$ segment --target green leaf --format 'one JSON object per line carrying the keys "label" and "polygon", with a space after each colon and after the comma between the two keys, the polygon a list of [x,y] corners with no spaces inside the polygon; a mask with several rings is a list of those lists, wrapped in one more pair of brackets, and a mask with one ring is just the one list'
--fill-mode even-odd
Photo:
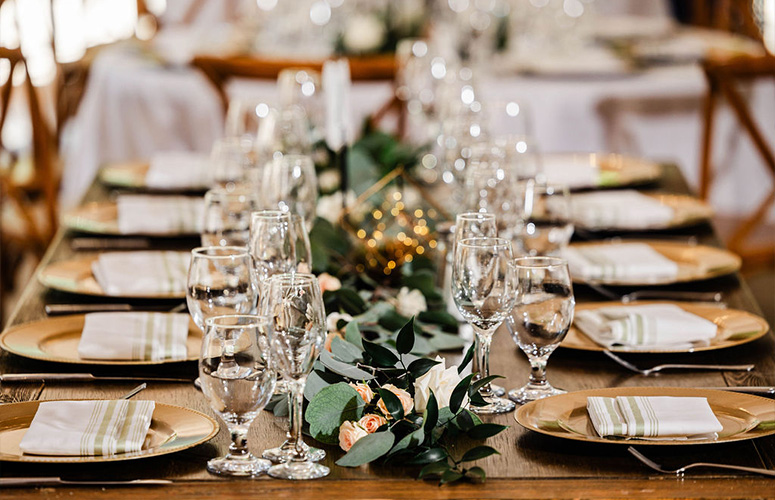
{"label": "green leaf", "polygon": [[399,314],[394,310],[390,310],[384,312],[378,319],[379,325],[383,327],[392,332],[401,328],[409,321],[409,318]]}
{"label": "green leaf", "polygon": [[438,351],[453,350],[462,349],[465,345],[465,341],[457,335],[438,333],[429,338],[429,343]]}
{"label": "green leaf", "polygon": [[449,462],[445,460],[445,461],[431,463],[423,467],[420,472],[418,476],[419,479],[429,476],[442,474],[451,468]]}
{"label": "green leaf", "polygon": [[353,320],[346,326],[345,331],[345,340],[363,351],[362,338],[360,331],[358,321]]}
{"label": "green leaf", "polygon": [[401,354],[407,354],[411,352],[414,345],[415,336],[414,327],[414,318],[412,318],[406,324],[402,326],[396,338],[396,349]]}
{"label": "green leaf", "polygon": [[504,378],[503,376],[497,375],[490,375],[490,376],[479,379],[472,383],[469,389],[469,394],[477,392],[488,383],[489,383],[499,378]]}
{"label": "green leaf", "polygon": [[358,421],[363,415],[365,403],[357,391],[346,383],[341,382],[322,389],[312,400],[307,407],[304,416],[310,427],[310,435],[317,440],[327,444],[337,444],[339,428],[344,421]]}
{"label": "green leaf", "polygon": [[486,480],[486,473],[482,468],[477,466],[478,467],[474,467],[467,469],[465,475],[470,479],[475,482],[480,483],[484,483]]}
{"label": "green leaf", "polygon": [[343,311],[351,315],[358,315],[363,313],[366,311],[367,307],[365,302],[356,291],[348,288],[341,288],[335,292],[339,304]]}
{"label": "green leaf", "polygon": [[424,429],[422,428],[417,429],[403,437],[390,451],[390,455],[395,455],[400,452],[421,445],[425,439]]}
{"label": "green leaf", "polygon": [[336,462],[337,465],[345,467],[356,467],[373,461],[388,453],[392,447],[396,437],[389,431],[380,431],[363,437],[357,441],[347,453]]}
{"label": "green leaf", "polygon": [[499,452],[493,448],[489,446],[477,446],[467,451],[463,456],[460,461],[463,462],[467,462],[479,460],[485,458],[494,454],[499,454]]}
{"label": "green leaf", "polygon": [[457,384],[450,397],[449,407],[452,413],[457,413],[461,406],[468,391],[471,381],[475,374],[470,374],[464,378]]}
{"label": "green leaf", "polygon": [[469,402],[471,406],[481,407],[489,404],[482,396],[479,392],[475,392],[469,395]]}
{"label": "green leaf", "polygon": [[421,269],[412,274],[407,276],[403,276],[402,280],[402,284],[410,289],[418,289],[425,297],[436,295],[437,293],[435,284],[436,274],[428,269]]}
{"label": "green leaf", "polygon": [[427,433],[432,432],[438,421],[439,412],[437,400],[432,390],[430,390],[428,400],[424,414],[424,420],[423,427]]}
{"label": "green leaf", "polygon": [[361,359],[362,351],[354,345],[336,336],[335,336],[331,343],[331,351],[333,355],[341,361],[347,363],[352,363]]}
{"label": "green leaf", "polygon": [[475,427],[475,424],[471,416],[471,413],[467,411],[461,411],[455,418],[453,422],[459,429],[465,432]]}
{"label": "green leaf", "polygon": [[449,469],[442,474],[440,481],[440,485],[451,483],[459,480],[463,478],[463,474],[453,469]]}
{"label": "green leaf", "polygon": [[324,372],[322,366],[320,370],[317,369],[313,370],[307,378],[304,391],[305,398],[310,402],[316,394],[326,387],[341,381],[341,377],[336,374]]}
{"label": "green leaf", "polygon": [[394,367],[399,362],[399,358],[391,351],[381,345],[365,340],[362,341],[365,352],[369,354],[375,366],[382,367]]}
{"label": "green leaf", "polygon": [[395,420],[399,420],[403,418],[404,414],[403,407],[399,398],[389,390],[380,388],[378,389],[378,393],[383,401],[388,411],[393,417]]}
{"label": "green leaf", "polygon": [[459,326],[455,317],[444,311],[425,311],[418,314],[417,319],[423,322],[441,326],[443,330],[453,333],[457,333]]}
{"label": "green leaf", "polygon": [[321,350],[319,360],[326,368],[335,373],[353,380],[371,380],[375,378],[373,375],[361,369],[335,359],[332,354],[327,351]]}
{"label": "green leaf", "polygon": [[503,425],[491,423],[483,423],[476,426],[467,431],[467,435],[473,439],[486,439],[495,435],[509,428]]}
{"label": "green leaf", "polygon": [[440,461],[448,457],[447,451],[442,448],[432,448],[427,450],[420,453],[414,457],[404,462],[408,465],[418,465],[431,463]]}
{"label": "green leaf", "polygon": [[474,344],[472,344],[466,353],[463,359],[458,367],[458,374],[462,373],[472,360],[475,353]]}
{"label": "green leaf", "polygon": [[416,379],[427,373],[432,367],[441,363],[442,362],[427,358],[420,358],[410,363],[407,367],[407,369]]}

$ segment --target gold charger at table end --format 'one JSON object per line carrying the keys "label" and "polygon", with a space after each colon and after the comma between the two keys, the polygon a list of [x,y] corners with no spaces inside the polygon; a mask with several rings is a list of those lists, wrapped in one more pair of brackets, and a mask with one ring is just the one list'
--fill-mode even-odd
{"label": "gold charger at table end", "polygon": [[[713,444],[753,439],[775,434],[775,404],[773,400],[753,395],[716,390],[695,388],[641,387],[614,388],[582,390],[547,398],[529,403],[517,409],[514,418],[520,425],[529,430],[559,438],[592,443],[662,446]],[[661,396],[684,397],[705,397],[714,413],[723,427],[717,439],[656,440],[636,438],[604,437],[597,436],[586,409],[588,396],[616,397],[621,396]]]}
{"label": "gold charger at table end", "polygon": [[601,188],[615,188],[642,185],[658,181],[662,175],[662,165],[646,159],[621,155],[613,153],[552,153],[544,155],[545,160],[562,161],[580,165],[589,165],[597,167],[598,175],[594,182],[589,184],[571,186],[572,191],[579,190]]}
{"label": "gold charger at table end", "polygon": [[37,410],[40,401],[3,404],[0,414],[0,461],[43,463],[95,463],[121,461],[158,456],[181,451],[209,441],[219,432],[219,426],[215,420],[206,415],[191,409],[156,402],[151,425],[144,449],[138,452],[98,456],[60,456],[26,455],[21,452],[19,445]]}
{"label": "gold charger at table end", "polygon": [[[629,352],[641,354],[658,353],[681,353],[705,351],[728,348],[744,344],[762,338],[769,330],[769,325],[763,318],[744,311],[686,302],[648,301],[639,301],[635,303],[624,304],[620,302],[601,302],[577,304],[576,310],[592,310],[601,308],[627,305],[632,306],[651,304],[668,304],[675,305],[690,313],[694,314],[715,323],[718,328],[717,336],[706,345],[698,345],[689,349],[679,349],[675,350],[665,349],[631,349],[624,346],[612,347],[608,349],[615,352]],[[565,348],[581,350],[602,352],[605,348],[595,342],[576,327],[572,325],[560,346]]]}
{"label": "gold charger at table end", "polygon": [[640,227],[631,227],[623,224],[615,225],[606,225],[590,226],[577,222],[575,224],[578,228],[594,231],[602,231],[625,230],[640,231],[672,229],[690,226],[710,220],[714,213],[712,207],[705,202],[693,196],[658,193],[642,193],[673,209],[674,215],[672,219],[665,224]]}
{"label": "gold charger at table end", "polygon": [[22,357],[52,362],[92,365],[153,365],[197,360],[201,349],[202,333],[190,319],[187,343],[187,356],[185,360],[163,360],[159,361],[145,360],[109,360],[83,359],[79,357],[77,350],[86,316],[82,314],[40,320],[22,324],[7,329],[0,337],[0,347],[7,351]]}
{"label": "gold charger at table end", "polygon": [[[742,261],[739,256],[727,250],[703,245],[697,245],[681,242],[653,240],[646,240],[624,239],[616,243],[646,243],[654,250],[678,264],[678,272],[675,277],[655,279],[649,281],[639,280],[605,279],[591,281],[602,285],[627,286],[667,285],[677,283],[705,280],[737,272],[741,268]],[[603,242],[572,243],[571,246],[580,248],[611,244]],[[590,281],[578,276],[572,276],[573,282],[583,284]]]}
{"label": "gold charger at table end", "polygon": [[[63,227],[72,230],[96,234],[111,235],[130,235],[121,232],[119,228],[118,215],[118,208],[116,202],[93,202],[71,210],[62,215],[61,222]],[[199,234],[195,232],[185,231],[179,231],[175,232],[154,233],[144,232],[131,233],[132,236],[154,236],[158,237],[177,236],[190,236]]]}
{"label": "gold charger at table end", "polygon": [[132,162],[126,162],[109,164],[100,169],[99,174],[99,178],[105,185],[116,187],[141,188],[147,188],[146,181],[146,176],[150,167],[148,161],[136,161]]}
{"label": "gold charger at table end", "polygon": [[92,265],[98,256],[92,256],[69,260],[65,260],[52,263],[46,266],[38,272],[37,277],[40,283],[46,287],[65,292],[94,296],[108,297],[163,299],[185,299],[185,292],[176,293],[154,294],[108,295],[97,282],[92,272]]}

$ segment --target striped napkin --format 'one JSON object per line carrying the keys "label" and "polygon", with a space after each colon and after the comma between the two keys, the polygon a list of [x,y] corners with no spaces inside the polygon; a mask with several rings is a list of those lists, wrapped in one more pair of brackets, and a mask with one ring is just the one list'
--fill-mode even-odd
{"label": "striped napkin", "polygon": [[647,283],[667,279],[675,278],[678,272],[678,264],[659,253],[644,243],[622,243],[614,244],[586,245],[582,247],[569,247],[563,251],[563,255],[568,261],[571,274],[587,280],[637,280]]}
{"label": "striped napkin", "polygon": [[212,184],[209,155],[205,154],[183,151],[174,151],[172,152],[163,152],[155,154],[150,161],[149,166],[145,179],[145,184],[149,187],[159,189],[189,189],[206,188]]}
{"label": "striped napkin", "polygon": [[41,402],[29,428],[21,440],[20,447],[23,453],[37,455],[75,456],[108,455],[140,451],[151,424],[155,403],[151,401],[100,400],[96,401],[59,401]]}
{"label": "striped napkin", "polygon": [[120,234],[151,234],[162,235],[195,234],[200,233],[203,225],[204,203],[203,198],[197,197],[174,196],[134,195],[120,195],[117,200],[118,214],[118,225]]}
{"label": "striped napkin", "polygon": [[151,313],[141,312],[87,313],[78,348],[79,357],[83,359],[126,360],[146,360],[150,361],[181,360],[187,359],[188,314]]}
{"label": "striped napkin", "polygon": [[688,348],[700,344],[706,344],[717,335],[717,325],[711,321],[691,313],[673,304],[656,304],[652,305],[605,307],[593,310],[577,310],[575,316],[575,325],[595,342],[606,347],[623,346],[635,348],[652,348],[659,347],[676,349],[684,347]]}
{"label": "striped napkin", "polygon": [[98,258],[92,265],[92,271],[98,283],[107,295],[116,296],[180,295],[185,295],[188,269],[190,258],[190,252],[160,251],[138,251],[136,252],[108,252],[100,254]]}
{"label": "striped napkin", "polygon": [[675,212],[673,208],[661,203],[656,199],[634,190],[596,192],[573,195],[571,199],[572,217],[575,223],[588,228],[610,228],[643,229],[668,225],[674,218]]}
{"label": "striped napkin", "polygon": [[587,397],[587,410],[596,432],[601,436],[666,437],[684,439],[716,437],[723,428],[711,409],[705,397],[676,397],[658,396],[652,397],[630,396],[619,396],[614,398],[606,397]]}
{"label": "striped napkin", "polygon": [[543,174],[548,184],[562,184],[567,186],[571,189],[578,188],[593,187],[600,184],[599,180],[600,174],[598,165],[589,160],[583,161],[567,155],[545,155],[542,164]]}

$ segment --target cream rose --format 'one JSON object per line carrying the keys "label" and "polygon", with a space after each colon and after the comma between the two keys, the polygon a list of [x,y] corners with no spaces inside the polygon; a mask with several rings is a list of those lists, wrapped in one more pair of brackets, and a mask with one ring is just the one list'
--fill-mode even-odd
{"label": "cream rose", "polygon": [[[414,385],[415,391],[415,411],[422,412],[426,408],[431,390],[433,391],[439,408],[447,407],[454,389],[461,380],[455,365],[445,369],[445,363],[443,359],[437,356],[435,360],[441,362],[416,380]],[[467,395],[464,399],[463,406],[467,403]]]}
{"label": "cream rose", "polygon": [[361,383],[354,384],[353,382],[348,384],[355,389],[366,403],[370,403],[374,396],[374,394],[372,390],[367,384]]}
{"label": "cream rose", "polygon": [[410,291],[407,287],[402,287],[400,290],[396,300],[395,306],[398,313],[406,317],[411,317],[427,310],[427,304],[424,296],[420,290],[414,289]]}
{"label": "cream rose", "polygon": [[326,327],[329,332],[337,332],[340,330],[337,326],[339,321],[342,320],[346,322],[349,322],[353,320],[353,318],[350,314],[334,312],[327,316],[326,321]]}
{"label": "cream rose", "polygon": [[327,273],[323,273],[318,276],[318,281],[322,292],[329,291],[335,291],[341,289],[341,281],[337,278]]}
{"label": "cream rose", "polygon": [[[381,388],[388,390],[397,396],[402,405],[403,411],[405,415],[410,413],[414,407],[414,403],[410,394],[406,391],[391,384],[386,384]],[[387,409],[381,397],[377,404],[377,406],[387,418],[393,418]]]}
{"label": "cream rose", "polygon": [[339,432],[339,446],[345,451],[349,451],[352,446],[360,439],[368,435],[368,432],[356,422],[348,421],[344,421],[340,427]]}
{"label": "cream rose", "polygon": [[387,423],[387,420],[383,416],[375,414],[367,414],[362,417],[357,423],[370,434],[375,432],[378,428]]}
{"label": "cream rose", "polygon": [[342,41],[344,46],[348,51],[356,53],[365,53],[375,51],[380,48],[384,41],[386,34],[386,28],[382,22],[374,15],[359,15],[350,16],[345,26]]}

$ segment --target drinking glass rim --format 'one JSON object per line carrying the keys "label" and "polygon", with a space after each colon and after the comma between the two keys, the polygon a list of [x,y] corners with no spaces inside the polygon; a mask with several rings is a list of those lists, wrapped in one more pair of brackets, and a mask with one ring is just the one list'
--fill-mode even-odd
{"label": "drinking glass rim", "polygon": [[274,281],[282,282],[284,284],[288,283],[292,283],[297,280],[301,282],[307,282],[314,283],[318,282],[317,276],[311,273],[287,272],[286,273],[282,273],[271,276],[268,280],[268,284]]}
{"label": "drinking glass rim", "polygon": [[508,239],[497,237],[475,237],[471,238],[465,238],[455,242],[458,246],[474,248],[475,247],[481,248],[492,247],[502,247],[500,246],[511,248],[511,243]]}
{"label": "drinking glass rim", "polygon": [[257,201],[259,200],[259,193],[246,186],[236,186],[233,188],[228,188],[221,186],[217,186],[209,189],[205,194],[205,198],[217,196],[220,197],[237,197],[244,196],[252,198]]}
{"label": "drinking glass rim", "polygon": [[[191,250],[192,256],[202,256],[214,259],[232,259],[236,257],[245,257],[249,256],[247,247],[231,245],[227,246],[212,245],[210,246],[203,246],[197,247]],[[204,252],[212,251],[213,250],[231,251],[233,253],[228,253],[221,255],[212,255]]]}
{"label": "drinking glass rim", "polygon": [[267,220],[278,219],[282,220],[285,219],[290,219],[291,212],[289,212],[277,209],[262,209],[262,210],[251,211],[251,221],[258,219],[263,219]]}
{"label": "drinking glass rim", "polygon": [[568,263],[566,259],[560,257],[544,256],[526,256],[522,257],[517,257],[511,260],[511,265],[520,269],[548,269],[560,267],[567,267]]}
{"label": "drinking glass rim", "polygon": [[489,219],[496,220],[496,215],[492,213],[488,212],[467,211],[456,215],[456,222],[459,220],[476,220],[474,219],[491,220]]}
{"label": "drinking glass rim", "polygon": [[254,324],[258,326],[263,323],[264,324],[271,325],[272,317],[267,315],[251,314],[228,314],[224,315],[213,316],[205,319],[205,327],[214,327],[217,320],[248,318],[255,320],[244,324],[221,324],[217,325],[219,328],[232,329],[249,327]]}

